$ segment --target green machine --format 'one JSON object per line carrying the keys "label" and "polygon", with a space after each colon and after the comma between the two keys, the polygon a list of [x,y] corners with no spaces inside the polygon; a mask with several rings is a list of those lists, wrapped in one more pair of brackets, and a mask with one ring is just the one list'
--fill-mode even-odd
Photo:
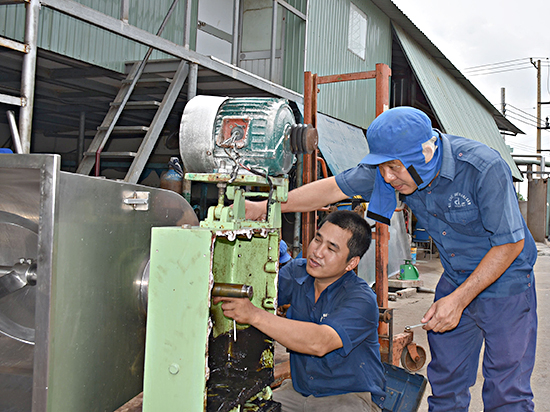
{"label": "green machine", "polygon": [[[317,146],[317,132],[310,126],[296,125],[292,111],[286,100],[253,98],[235,99],[206,96],[197,96],[186,104],[180,128],[180,148],[187,179],[197,182],[217,184],[218,190],[218,204],[209,208],[207,218],[197,226],[154,228],[152,232],[146,342],[143,410],[147,412],[190,411],[277,411],[281,406],[271,400],[270,384],[273,380],[274,357],[272,340],[251,326],[238,324],[224,316],[220,304],[212,306],[212,296],[233,296],[250,298],[255,305],[273,313],[276,309],[278,264],[281,220],[280,203],[286,201],[288,190],[287,174],[294,162],[295,154],[312,152]],[[265,221],[250,221],[245,219],[245,198],[252,197],[265,197],[268,201],[268,211]],[[233,205],[225,206],[226,197]]]}

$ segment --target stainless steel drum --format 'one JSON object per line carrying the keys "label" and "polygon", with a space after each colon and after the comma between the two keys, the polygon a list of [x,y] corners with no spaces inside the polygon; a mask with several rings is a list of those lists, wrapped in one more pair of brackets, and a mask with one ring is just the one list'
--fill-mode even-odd
{"label": "stainless steel drum", "polygon": [[145,329],[145,316],[143,311],[144,275],[150,252],[151,228],[156,226],[199,225],[195,213],[183,197],[171,191],[69,173],[60,171],[60,157],[56,155],[28,155],[0,154],[0,410],[34,412],[95,411],[114,410],[142,391]]}

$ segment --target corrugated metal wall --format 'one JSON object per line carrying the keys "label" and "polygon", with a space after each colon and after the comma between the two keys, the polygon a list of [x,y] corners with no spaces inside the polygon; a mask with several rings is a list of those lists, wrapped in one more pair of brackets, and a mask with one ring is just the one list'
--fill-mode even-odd
{"label": "corrugated metal wall", "polygon": [[[287,12],[284,49],[283,86],[303,94],[303,88],[305,56],[306,24],[303,20],[292,13]],[[308,1],[304,0],[293,0],[288,2],[304,14],[307,14],[306,6]],[[316,0],[310,0],[310,3],[316,3]]]}
{"label": "corrugated metal wall", "polygon": [[444,68],[424,49],[417,43],[398,25],[394,25],[396,33],[413,70],[431,106],[441,125],[446,133],[466,137],[484,143],[498,151],[510,166],[513,176],[521,180],[521,176],[499,131],[491,113],[475,98]]}
{"label": "corrugated metal wall", "polygon": [[[365,61],[347,49],[350,5],[350,0],[316,0],[311,2],[310,7],[307,48],[306,70],[322,75],[327,75],[374,70],[376,63],[385,63],[391,66],[391,47],[392,37],[390,19],[368,0],[357,0],[352,2],[367,15],[367,31],[366,54]],[[318,96],[318,111],[346,121],[352,124],[365,128],[371,123],[375,116],[375,80],[364,80],[363,81],[345,82],[320,86],[320,92]]]}
{"label": "corrugated metal wall", "polygon": [[[147,51],[146,47],[53,10],[43,6],[40,11],[38,47],[80,60],[122,72],[126,61],[141,60]],[[129,23],[152,33],[156,33],[171,5],[173,0],[130,0]],[[17,5],[0,6],[0,35],[23,42],[24,37],[25,17],[25,7],[22,3]],[[183,44],[183,35],[185,16],[185,3],[180,1],[176,7],[163,33],[162,37],[179,44]],[[120,1],[106,0],[80,0],[78,3],[118,19],[120,15]],[[171,57],[157,52],[152,55],[152,59]]]}
{"label": "corrugated metal wall", "polygon": [[[243,22],[240,67],[266,79],[270,79],[270,68],[271,64],[270,55],[271,40],[272,8],[273,2],[269,0],[246,0],[242,3],[243,13],[242,18]],[[306,22],[280,5],[277,10],[277,46],[274,77],[273,81],[299,93],[303,92],[303,78],[305,54],[305,40]],[[307,0],[288,0],[289,4],[306,15]]]}

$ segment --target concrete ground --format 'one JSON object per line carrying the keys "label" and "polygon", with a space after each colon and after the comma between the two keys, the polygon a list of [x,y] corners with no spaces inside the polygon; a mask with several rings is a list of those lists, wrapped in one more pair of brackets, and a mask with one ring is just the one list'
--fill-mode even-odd
{"label": "concrete ground", "polygon": [[[550,373],[548,367],[550,360],[550,277],[550,246],[545,243],[537,243],[538,257],[535,269],[536,286],[538,298],[538,317],[539,321],[536,363],[531,382],[535,398],[535,410],[539,412],[550,411]],[[433,301],[433,293],[417,293],[407,298],[399,298],[394,302],[390,302],[390,307],[394,309],[394,333],[401,333],[407,325],[415,325],[419,323],[424,314],[428,309]],[[424,283],[424,287],[434,289],[442,272],[442,268],[438,257],[433,257],[432,260],[418,260],[416,266],[419,272],[420,278]],[[471,389],[471,395],[470,412],[483,412],[483,404],[481,394],[483,382],[480,358],[480,366],[476,383]],[[424,367],[417,372],[427,377],[426,367],[430,359],[426,333],[423,329],[417,327],[414,331],[414,341],[426,350],[428,359]],[[431,394],[429,383],[418,411],[428,411],[427,397]]]}

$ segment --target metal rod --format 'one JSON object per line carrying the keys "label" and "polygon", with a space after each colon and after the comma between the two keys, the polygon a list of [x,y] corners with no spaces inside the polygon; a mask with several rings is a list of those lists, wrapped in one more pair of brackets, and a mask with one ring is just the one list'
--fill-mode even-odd
{"label": "metal rod", "polygon": [[17,127],[17,125],[14,112],[10,110],[7,110],[7,115],[12,135],[12,139],[15,147],[16,153],[20,154],[24,154],[20,137]]}
{"label": "metal rod", "polygon": [[274,82],[275,68],[275,55],[276,47],[277,25],[277,8],[278,4],[277,0],[273,0],[272,21],[271,41],[270,60],[270,66],[269,79]]}
{"label": "metal rod", "polygon": [[239,42],[239,38],[240,10],[240,0],[234,0],[233,19],[232,47],[232,58],[231,63],[237,66],[238,64]]}
{"label": "metal rod", "polygon": [[541,60],[537,60],[537,67],[536,65],[537,71],[537,136],[536,145],[537,153],[541,153],[541,103],[540,105],[541,99]]}
{"label": "metal rod", "polygon": [[185,14],[184,31],[184,35],[183,44],[186,49],[190,49],[190,45],[191,23],[191,17],[193,0],[186,0],[185,3]]}
{"label": "metal rod", "polygon": [[22,53],[27,53],[28,49],[28,48],[25,44],[2,37],[0,37],[0,46],[12,49],[13,50],[18,51]]}
{"label": "metal rod", "polygon": [[197,93],[197,88],[198,68],[198,64],[194,63],[189,63],[188,85],[187,94],[187,99],[188,101],[195,97]]}
{"label": "metal rod", "polygon": [[33,111],[34,105],[35,79],[37,55],[38,18],[39,16],[40,0],[30,0],[26,5],[25,42],[28,52],[23,56],[21,86],[21,94],[27,103],[20,108],[19,125],[19,129],[21,136],[22,153],[30,153],[32,126]]}
{"label": "metal rod", "polygon": [[128,23],[129,21],[129,0],[121,0],[121,3],[120,18],[123,22]]}
{"label": "metal rod", "polygon": [[253,299],[253,287],[248,285],[242,284],[216,283],[214,283],[212,290],[212,296],[225,297],[242,298],[246,298]]}
{"label": "metal rod", "polygon": [[[295,218],[294,227],[294,233],[292,253],[293,258],[297,257],[300,251],[301,225],[301,219],[302,215],[299,211],[294,214]],[[303,155],[299,154],[301,155],[297,155],[296,176],[296,183],[297,187],[303,186],[302,185],[303,161]]]}
{"label": "metal rod", "polygon": [[77,143],[77,157],[76,162],[77,168],[80,163],[83,157],[85,142],[85,122],[86,116],[84,111],[83,110],[80,114],[79,133]]}

